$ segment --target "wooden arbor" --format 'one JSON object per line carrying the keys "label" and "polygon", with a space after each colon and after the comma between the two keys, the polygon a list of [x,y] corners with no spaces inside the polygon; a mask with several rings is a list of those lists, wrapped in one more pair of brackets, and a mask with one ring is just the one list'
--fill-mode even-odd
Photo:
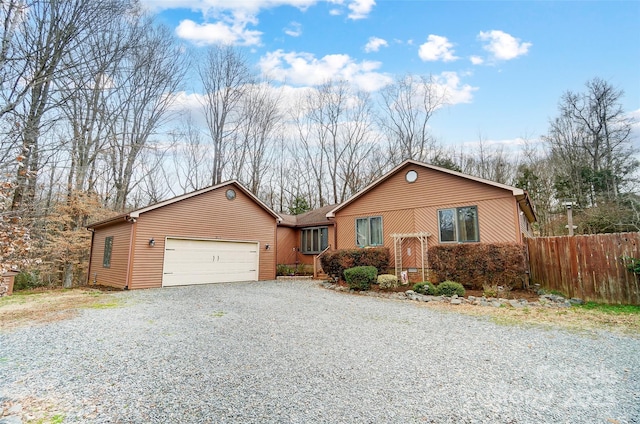
{"label": "wooden arbor", "polygon": [[421,259],[422,281],[425,281],[425,269],[428,265],[428,258],[426,252],[427,240],[430,234],[425,232],[418,232],[416,233],[396,234],[392,234],[394,241],[394,251],[395,273],[399,280],[401,279],[402,263],[402,242],[407,239],[411,238],[415,238],[420,241],[421,251]]}

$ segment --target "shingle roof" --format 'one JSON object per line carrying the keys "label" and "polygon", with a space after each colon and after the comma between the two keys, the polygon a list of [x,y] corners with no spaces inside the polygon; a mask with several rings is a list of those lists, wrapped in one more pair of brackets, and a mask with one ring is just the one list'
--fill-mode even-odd
{"label": "shingle roof", "polygon": [[296,227],[306,227],[322,225],[331,225],[332,223],[326,216],[326,214],[337,206],[337,203],[332,205],[328,205],[299,215],[290,215],[280,214],[282,219],[281,226]]}

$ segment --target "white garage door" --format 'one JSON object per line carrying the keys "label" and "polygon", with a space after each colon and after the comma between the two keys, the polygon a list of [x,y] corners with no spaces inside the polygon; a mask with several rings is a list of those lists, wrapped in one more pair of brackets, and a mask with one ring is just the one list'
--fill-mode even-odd
{"label": "white garage door", "polygon": [[171,286],[228,282],[253,281],[258,280],[258,243],[252,242],[242,242],[201,240],[168,238],[166,241],[163,270],[163,286]]}

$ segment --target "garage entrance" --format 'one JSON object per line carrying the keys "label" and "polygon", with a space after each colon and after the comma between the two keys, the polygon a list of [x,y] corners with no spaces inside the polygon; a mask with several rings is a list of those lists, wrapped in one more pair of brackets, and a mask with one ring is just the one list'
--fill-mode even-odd
{"label": "garage entrance", "polygon": [[162,287],[227,282],[258,281],[258,258],[259,244],[255,242],[246,242],[171,238],[166,238]]}

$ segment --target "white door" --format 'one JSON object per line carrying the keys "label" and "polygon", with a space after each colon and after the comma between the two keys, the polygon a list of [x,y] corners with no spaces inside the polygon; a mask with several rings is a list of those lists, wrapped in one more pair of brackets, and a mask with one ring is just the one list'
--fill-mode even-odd
{"label": "white door", "polygon": [[172,286],[229,282],[254,281],[258,280],[258,243],[252,242],[219,241],[167,238],[166,242],[163,269],[163,286]]}

